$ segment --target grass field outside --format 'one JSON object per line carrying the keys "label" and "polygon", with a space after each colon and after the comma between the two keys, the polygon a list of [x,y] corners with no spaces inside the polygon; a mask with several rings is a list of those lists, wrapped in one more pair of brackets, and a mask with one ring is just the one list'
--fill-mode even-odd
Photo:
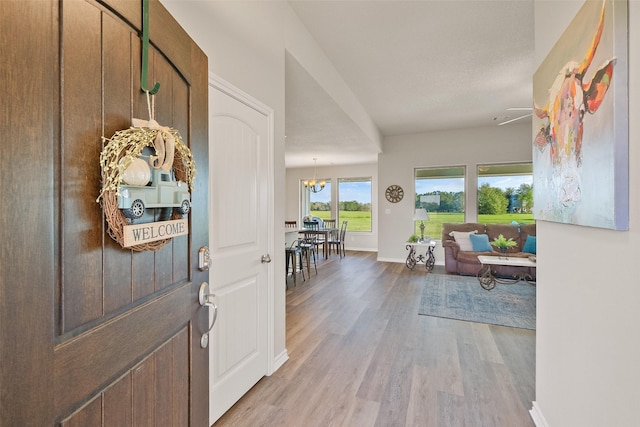
{"label": "grass field outside", "polygon": [[[448,213],[428,212],[430,220],[424,222],[425,228],[424,235],[436,239],[440,239],[442,234],[442,223],[461,223],[465,222],[464,213]],[[497,215],[479,215],[478,222],[483,224],[506,223],[511,223],[515,221],[519,223],[534,223],[533,213],[517,213],[509,214],[508,213]],[[420,234],[419,221],[416,221],[415,232],[419,237]]]}
{"label": "grass field outside", "polygon": [[[340,211],[338,221],[336,226],[339,228],[343,220],[348,220],[347,231],[356,231],[371,232],[372,228],[371,219],[371,212],[357,211]],[[316,216],[322,219],[331,219],[331,211],[311,211],[310,216]]]}
{"label": "grass field outside", "polygon": [[[460,223],[465,222],[464,213],[448,213],[428,212],[430,220],[424,222],[425,228],[424,235],[436,239],[441,239],[442,227],[442,223]],[[348,221],[347,231],[359,231],[370,232],[372,228],[371,219],[371,212],[353,211],[339,211],[338,228],[343,219]],[[510,223],[513,221],[520,223],[534,223],[533,213],[521,213],[505,214],[499,215],[479,215],[478,222],[483,224],[496,223]],[[322,219],[330,219],[332,216],[330,211],[311,211],[311,216],[316,216]],[[420,221],[415,221],[415,234],[420,235]]]}

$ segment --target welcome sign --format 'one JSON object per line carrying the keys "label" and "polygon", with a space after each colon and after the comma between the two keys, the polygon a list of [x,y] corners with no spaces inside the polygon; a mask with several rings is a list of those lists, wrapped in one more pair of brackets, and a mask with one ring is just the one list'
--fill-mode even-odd
{"label": "welcome sign", "polygon": [[156,241],[175,237],[188,234],[188,219],[174,220],[123,226],[124,236],[124,248]]}

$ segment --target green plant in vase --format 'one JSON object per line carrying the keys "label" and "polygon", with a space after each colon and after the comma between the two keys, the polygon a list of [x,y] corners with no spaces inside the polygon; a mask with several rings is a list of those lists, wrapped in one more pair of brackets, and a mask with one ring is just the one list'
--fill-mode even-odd
{"label": "green plant in vase", "polygon": [[516,246],[518,244],[512,238],[506,239],[501,233],[500,235],[490,242],[490,244],[498,249],[501,253],[505,254],[509,248]]}
{"label": "green plant in vase", "polygon": [[407,242],[411,243],[415,243],[419,241],[419,236],[415,233],[411,235],[407,241]]}

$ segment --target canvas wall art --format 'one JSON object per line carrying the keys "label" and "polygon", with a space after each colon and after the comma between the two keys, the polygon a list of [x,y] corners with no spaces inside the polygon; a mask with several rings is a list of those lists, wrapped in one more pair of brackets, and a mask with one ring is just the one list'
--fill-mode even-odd
{"label": "canvas wall art", "polygon": [[627,1],[587,0],[534,75],[533,153],[534,175],[534,215],[536,219],[579,225],[627,231],[629,219],[628,192],[628,130]]}

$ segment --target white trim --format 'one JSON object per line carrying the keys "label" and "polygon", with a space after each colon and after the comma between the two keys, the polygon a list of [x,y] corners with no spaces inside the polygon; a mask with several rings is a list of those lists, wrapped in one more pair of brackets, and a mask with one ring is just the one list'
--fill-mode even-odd
{"label": "white trim", "polygon": [[286,349],[274,358],[273,369],[272,371],[268,373],[269,376],[280,368],[289,359],[287,349]]}
{"label": "white trim", "polygon": [[529,411],[532,419],[533,420],[536,427],[549,427],[549,425],[542,413],[539,406],[536,401],[532,401],[532,409]]}
{"label": "white trim", "polygon": [[384,262],[400,263],[404,264],[406,261],[406,257],[401,259],[395,258],[387,258],[379,257],[378,256],[377,261]]}
{"label": "white trim", "polygon": [[376,252],[379,250],[376,248],[369,248],[363,247],[347,246],[345,244],[345,250],[348,251],[355,251],[372,252]]}
{"label": "white trim", "polygon": [[[267,172],[268,178],[268,199],[267,224],[274,225],[274,212],[275,208],[274,195],[275,180],[274,175],[274,149],[275,131],[274,110],[270,107],[213,73],[209,72],[208,84],[264,115],[268,123],[267,136],[268,168]],[[268,355],[267,360],[266,375],[270,375],[286,361],[276,361],[275,354],[275,291],[274,264],[270,262],[268,266],[267,283],[267,334],[267,347]],[[267,250],[269,254],[275,254],[274,243],[273,226],[270,226],[267,238]]]}
{"label": "white trim", "polygon": [[[211,72],[209,72],[209,86],[212,86],[220,90],[228,95],[249,106],[267,117],[273,118],[274,114],[274,110],[270,107],[238,88],[232,84]],[[274,137],[272,133],[270,136],[271,142],[273,142]]]}

